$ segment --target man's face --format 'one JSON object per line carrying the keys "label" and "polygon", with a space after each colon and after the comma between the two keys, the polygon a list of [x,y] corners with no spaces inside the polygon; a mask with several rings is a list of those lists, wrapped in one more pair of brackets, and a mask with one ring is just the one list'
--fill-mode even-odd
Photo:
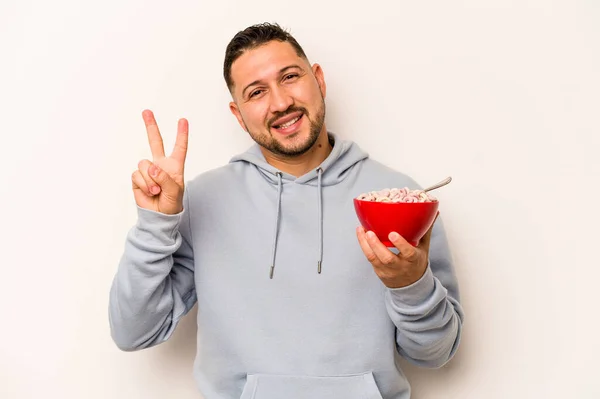
{"label": "man's face", "polygon": [[277,156],[290,157],[301,155],[310,149],[324,129],[325,105],[324,101],[326,89],[321,68],[317,63],[311,67],[305,59],[298,56],[290,43],[273,41],[254,49],[248,50],[232,64],[231,74],[234,85],[232,94],[234,101],[230,103],[230,108],[240,124],[258,144]]}

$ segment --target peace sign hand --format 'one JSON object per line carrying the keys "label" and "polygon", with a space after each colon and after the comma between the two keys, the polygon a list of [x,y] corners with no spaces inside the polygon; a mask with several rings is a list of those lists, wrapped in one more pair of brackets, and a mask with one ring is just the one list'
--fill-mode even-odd
{"label": "peace sign hand", "polygon": [[135,200],[138,206],[142,208],[166,214],[177,214],[183,210],[184,177],[184,166],[187,152],[188,138],[188,121],[183,118],[179,120],[175,145],[172,154],[167,157],[164,153],[163,141],[152,111],[146,109],[142,114],[144,120],[153,159],[152,161],[145,159],[138,163],[138,169],[132,175],[132,186]]}

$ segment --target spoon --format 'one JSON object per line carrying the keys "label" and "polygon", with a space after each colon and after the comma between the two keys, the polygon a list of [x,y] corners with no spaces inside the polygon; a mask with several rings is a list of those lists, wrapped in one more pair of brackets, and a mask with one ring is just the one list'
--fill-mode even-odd
{"label": "spoon", "polygon": [[431,186],[423,190],[425,192],[431,191],[435,189],[439,188],[450,183],[452,179],[451,177],[447,177],[447,178],[443,180],[438,183]]}

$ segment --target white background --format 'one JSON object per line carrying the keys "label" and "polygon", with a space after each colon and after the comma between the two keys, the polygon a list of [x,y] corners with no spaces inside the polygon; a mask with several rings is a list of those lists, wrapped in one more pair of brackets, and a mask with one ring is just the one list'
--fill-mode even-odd
{"label": "white background", "polygon": [[139,160],[150,157],[141,111],[147,107],[155,112],[168,150],[174,143],[177,119],[185,116],[191,124],[186,178],[221,165],[251,143],[227,108],[229,97],[221,74],[225,46],[236,32],[255,22],[276,21],[291,31],[305,48],[311,61],[322,64],[328,86],[328,129],[357,142],[374,157],[428,185],[450,175],[454,182],[437,192],[455,258],[467,318],[462,345],[454,360],[441,370],[406,369],[414,388],[414,398],[600,398],[598,298],[598,200],[600,133],[600,3],[596,1],[372,1],[355,3],[330,1],[96,1],[3,1],[0,10],[1,240],[2,269],[0,349],[0,398],[200,398],[191,376],[196,336],[193,316],[187,316],[169,342],[152,349],[134,353],[119,352],[110,338],[107,316],[108,291],[128,230],[136,220],[130,177]]}

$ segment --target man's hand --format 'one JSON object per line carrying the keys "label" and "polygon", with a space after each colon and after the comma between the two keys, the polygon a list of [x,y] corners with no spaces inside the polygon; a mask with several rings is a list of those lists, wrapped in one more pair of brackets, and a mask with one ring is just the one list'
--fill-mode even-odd
{"label": "man's hand", "polygon": [[373,232],[366,232],[362,226],[358,227],[356,232],[359,243],[367,259],[372,265],[376,274],[388,288],[401,288],[412,284],[419,280],[425,272],[427,267],[430,241],[432,230],[439,213],[429,229],[416,247],[412,245],[397,233],[395,232],[390,233],[388,237],[390,240],[399,251],[398,255],[395,254],[382,243]]}
{"label": "man's hand", "polygon": [[188,137],[188,121],[184,119],[179,119],[175,147],[172,154],[166,158],[164,152],[163,141],[153,114],[150,110],[145,110],[142,114],[145,124],[152,155],[153,161],[145,159],[138,163],[138,169],[132,175],[132,185],[135,201],[139,207],[167,214],[177,214],[183,210],[184,177],[184,165],[187,153]]}

